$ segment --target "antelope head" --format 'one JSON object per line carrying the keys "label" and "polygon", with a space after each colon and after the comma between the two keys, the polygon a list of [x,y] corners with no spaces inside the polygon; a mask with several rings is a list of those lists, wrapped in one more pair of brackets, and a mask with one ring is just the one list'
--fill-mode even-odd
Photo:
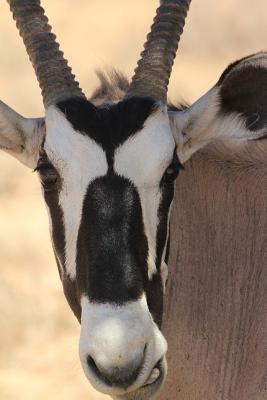
{"label": "antelope head", "polygon": [[162,0],[130,86],[124,98],[116,103],[96,106],[85,97],[61,52],[38,0],[8,0],[42,90],[45,112],[44,118],[26,119],[1,102],[0,109],[0,147],[38,172],[49,217],[52,243],[65,295],[73,312],[81,324],[80,345],[80,360],[86,376],[96,389],[118,399],[149,399],[157,394],[163,383],[166,372],[166,359],[167,343],[160,329],[163,309],[163,296],[167,275],[167,255],[170,209],[174,194],[175,180],[182,165],[195,151],[215,138],[225,137],[253,139],[265,135],[267,121],[263,106],[267,91],[261,94],[257,87],[266,82],[267,57],[264,53],[244,59],[228,68],[214,87],[194,105],[183,111],[169,111],[166,103],[168,83],[174,58],[188,9],[191,0]]}

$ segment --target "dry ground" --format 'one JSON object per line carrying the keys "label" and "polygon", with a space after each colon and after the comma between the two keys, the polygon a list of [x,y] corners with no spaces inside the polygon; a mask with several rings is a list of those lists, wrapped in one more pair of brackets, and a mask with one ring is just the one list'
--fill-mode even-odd
{"label": "dry ground", "polygon": [[[64,299],[49,241],[46,211],[41,199],[37,177],[16,161],[1,152],[0,159],[0,400],[43,400],[102,399],[106,398],[92,390],[83,375],[77,355],[79,328]],[[97,84],[93,71],[97,66],[106,67],[113,65],[131,75],[158,1],[152,0],[63,0],[59,1],[42,0],[64,50],[84,89],[88,92]],[[255,0],[252,5],[251,0],[194,0],[192,6],[170,84],[171,99],[185,99],[191,102],[214,83],[226,65],[235,58],[262,49],[266,46],[267,29],[266,18],[266,0]],[[27,116],[38,116],[42,114],[42,104],[37,83],[5,1],[1,0],[0,20],[0,98]]]}

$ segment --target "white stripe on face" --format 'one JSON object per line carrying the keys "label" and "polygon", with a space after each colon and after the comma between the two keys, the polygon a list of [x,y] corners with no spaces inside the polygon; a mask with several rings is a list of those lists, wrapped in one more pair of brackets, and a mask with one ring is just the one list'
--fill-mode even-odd
{"label": "white stripe on face", "polygon": [[156,239],[158,223],[158,211],[161,199],[161,194],[159,186],[162,176],[172,160],[175,144],[170,128],[169,119],[165,110],[160,109],[147,119],[143,129],[137,134],[131,137],[116,150],[114,159],[114,169],[119,175],[124,176],[131,180],[137,188],[140,197],[143,214],[145,231],[148,241],[149,250],[148,261],[148,274],[150,278],[156,271],[155,261],[156,259]]}
{"label": "white stripe on face", "polygon": [[64,116],[57,108],[52,106],[47,109],[46,114],[46,128],[47,130],[44,148],[49,159],[57,170],[62,179],[62,186],[59,198],[59,203],[62,209],[64,222],[66,247],[65,245],[65,264],[67,273],[71,278],[75,278],[76,274],[76,248],[78,233],[81,221],[83,202],[89,183],[97,177],[105,175],[108,170],[108,166],[105,153],[101,147],[93,140],[87,136],[75,131],[71,125]]}

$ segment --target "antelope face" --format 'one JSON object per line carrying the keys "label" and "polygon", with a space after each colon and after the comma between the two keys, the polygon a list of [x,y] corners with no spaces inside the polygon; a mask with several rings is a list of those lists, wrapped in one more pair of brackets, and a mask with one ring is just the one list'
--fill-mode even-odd
{"label": "antelope face", "polygon": [[50,220],[50,228],[53,246],[66,297],[75,315],[81,323],[80,356],[85,374],[95,388],[122,400],[148,400],[158,393],[166,374],[166,342],[160,330],[164,287],[167,275],[167,268],[165,263],[170,209],[174,192],[174,183],[180,168],[179,158],[184,162],[196,151],[214,139],[230,137],[237,139],[254,139],[266,136],[266,98],[267,66],[267,54],[261,53],[242,59],[227,68],[215,86],[192,106],[181,112],[167,112],[166,102],[167,86],[175,53],[190,0],[163,0],[159,9],[131,84],[125,98],[118,103],[96,107],[86,99],[74,78],[54,39],[38,0],[8,0],[36,72],[42,91],[45,108],[45,119],[25,119],[0,101],[0,147],[27,165],[38,170]]}
{"label": "antelope face", "polygon": [[168,233],[169,212],[174,192],[174,182],[180,167],[175,150],[175,142],[171,132],[166,108],[147,98],[131,98],[114,105],[96,108],[88,101],[76,98],[48,108],[46,115],[46,133],[37,165],[50,218],[52,240],[66,297],[77,318],[81,321],[80,356],[84,372],[95,388],[109,394],[132,398],[128,393],[138,392],[138,400],[146,393],[152,394],[160,387],[166,372],[165,357],[167,346],[160,329],[163,294],[166,276],[165,256]]}

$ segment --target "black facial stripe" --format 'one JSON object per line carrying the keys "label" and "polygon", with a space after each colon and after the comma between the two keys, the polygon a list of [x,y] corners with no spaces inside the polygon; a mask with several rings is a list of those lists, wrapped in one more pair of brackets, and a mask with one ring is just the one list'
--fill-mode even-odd
{"label": "black facial stripe", "polygon": [[48,193],[44,192],[45,201],[49,209],[51,219],[52,227],[52,236],[54,252],[56,253],[56,257],[60,263],[61,267],[65,270],[65,261],[64,257],[65,251],[65,235],[63,219],[63,213],[61,208],[59,204],[59,195],[57,191],[53,191]]}
{"label": "black facial stripe", "polygon": [[170,210],[170,206],[173,200],[175,183],[173,183],[162,185],[161,189],[162,195],[158,211],[158,223],[156,241],[156,264],[157,272],[152,276],[152,280],[148,282],[146,290],[147,296],[147,300],[149,309],[153,316],[154,320],[160,328],[162,323],[163,307],[163,284],[161,276],[161,270],[160,270],[164,248],[166,247],[165,261],[167,262],[169,254],[169,245],[170,243],[168,235],[168,217]]}
{"label": "black facial stripe", "polygon": [[[160,188],[161,188],[161,199],[158,211],[158,222],[156,243],[157,247],[156,258],[156,264],[157,270],[159,270],[162,262],[162,257],[164,249],[166,245],[167,238],[168,232],[168,216],[170,211],[170,207],[173,200],[174,195],[175,181],[168,182],[167,180],[162,180]],[[176,150],[175,148],[173,156],[173,162],[175,162],[176,168],[179,168],[179,171],[184,169],[183,165],[179,161]],[[166,257],[168,254],[168,249],[166,249]]]}
{"label": "black facial stripe", "polygon": [[147,241],[144,231],[142,212],[139,196],[136,189],[127,179],[114,175],[108,175],[94,181],[89,185],[83,206],[82,217],[77,243],[77,282],[80,292],[86,294],[91,301],[102,302],[113,302],[119,304],[138,299],[144,291],[147,279],[147,264],[148,248]]}
{"label": "black facial stripe", "polygon": [[78,299],[78,294],[76,284],[76,282],[71,280],[67,275],[65,268],[65,233],[63,219],[63,213],[61,208],[59,204],[59,194],[55,191],[56,192],[44,193],[45,200],[50,212],[50,215],[52,223],[52,238],[53,248],[55,255],[56,261],[63,286],[65,296],[73,312],[80,322],[81,312],[80,302]]}
{"label": "black facial stripe", "polygon": [[267,69],[265,68],[250,65],[236,71],[233,70],[231,74],[225,78],[221,85],[219,93],[220,93],[220,100],[221,104],[220,111],[224,115],[232,112],[239,113],[244,116],[247,129],[252,131],[261,129],[267,126],[267,113],[266,109],[267,99]]}
{"label": "black facial stripe", "polygon": [[[65,250],[65,235],[63,219],[63,212],[59,204],[59,190],[61,186],[59,173],[57,172],[59,179],[57,187],[52,191],[47,191],[43,190],[44,198],[46,203],[49,210],[51,223],[52,224],[51,228],[52,232],[51,231],[52,238],[53,248],[56,258],[56,260],[60,275],[61,276],[61,268],[65,270],[65,262],[64,258]],[[47,155],[44,149],[45,141],[45,136],[40,150],[39,157],[49,162]],[[59,263],[61,265],[60,269]]]}
{"label": "black facial stripe", "polygon": [[[59,195],[60,185],[58,185],[57,190],[46,192],[44,190],[44,198],[49,210],[52,225],[51,229],[53,248],[58,269],[59,273],[63,286],[65,296],[76,318],[80,321],[81,317],[81,311],[80,302],[78,299],[78,294],[76,284],[76,282],[71,280],[66,274],[65,259],[65,248],[66,244],[65,237],[65,232],[63,218],[63,212],[61,207],[59,204]],[[45,138],[40,152],[40,156],[48,159],[44,148]]]}

